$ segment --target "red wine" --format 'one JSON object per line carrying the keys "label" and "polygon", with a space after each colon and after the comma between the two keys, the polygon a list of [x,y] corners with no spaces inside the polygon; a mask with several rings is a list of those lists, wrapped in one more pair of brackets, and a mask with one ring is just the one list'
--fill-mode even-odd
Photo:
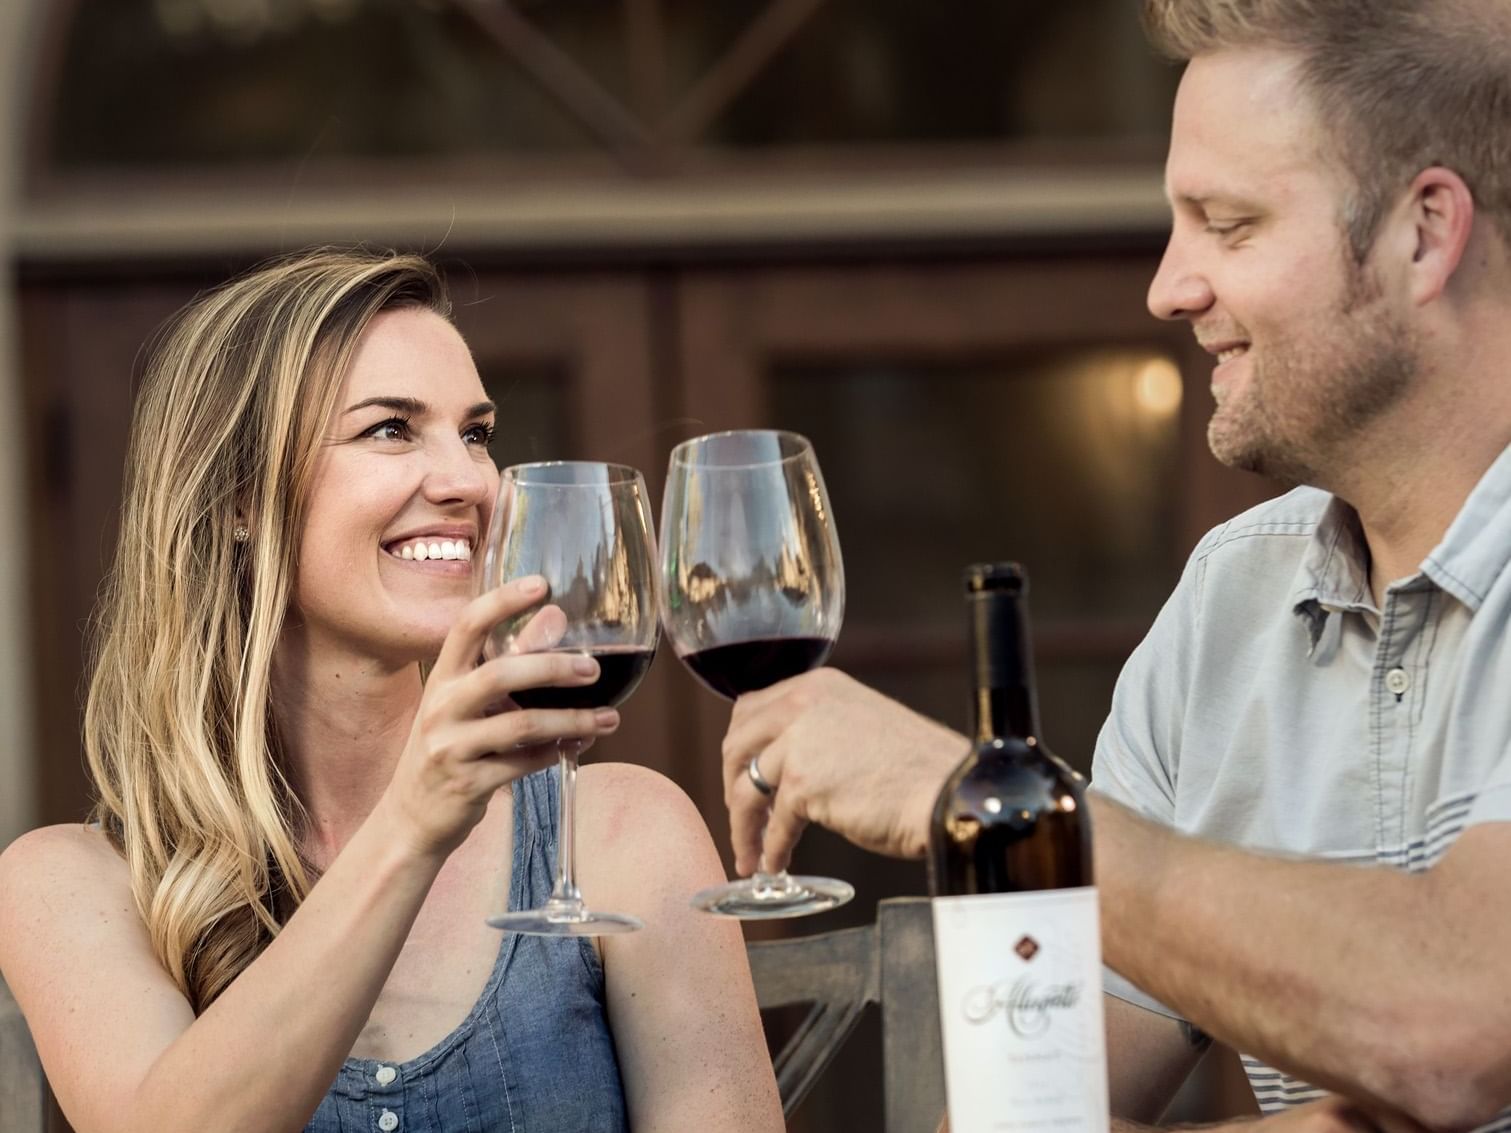
{"label": "red wine", "polygon": [[537,709],[568,709],[614,707],[626,699],[635,689],[653,659],[654,650],[635,647],[611,648],[583,650],[598,662],[600,669],[599,677],[590,684],[574,686],[543,686],[511,692],[510,697],[520,708]]}
{"label": "red wine", "polygon": [[1040,741],[1025,601],[1026,579],[1016,563],[969,567],[966,580],[974,674],[974,746],[943,786],[935,803],[930,838],[930,874],[951,1133],[997,1130],[1005,1120],[1072,1133],[1105,1133],[1108,1127],[1098,912],[1092,869],[1092,842],[1082,779]]}
{"label": "red wine", "polygon": [[831,639],[818,637],[773,637],[748,640],[683,654],[681,659],[706,686],[716,693],[730,699],[758,690],[822,665],[835,645]]}

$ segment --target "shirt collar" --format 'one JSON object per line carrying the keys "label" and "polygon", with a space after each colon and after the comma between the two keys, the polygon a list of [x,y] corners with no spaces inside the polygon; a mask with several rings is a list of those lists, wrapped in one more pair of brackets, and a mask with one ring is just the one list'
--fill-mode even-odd
{"label": "shirt collar", "polygon": [[[1440,543],[1421,565],[1420,574],[1476,612],[1490,588],[1511,561],[1511,449],[1509,445],[1479,480]],[[1294,613],[1307,623],[1314,650],[1332,611],[1375,612],[1369,585],[1369,560],[1358,516],[1352,507],[1337,497],[1331,497],[1312,535],[1298,570],[1292,600]]]}
{"label": "shirt collar", "polygon": [[1299,566],[1292,601],[1295,612],[1313,623],[1313,641],[1320,631],[1320,621],[1332,610],[1369,610],[1373,608],[1369,585],[1368,557],[1358,516],[1353,507],[1336,497],[1330,497],[1309,541]]}
{"label": "shirt collar", "polygon": [[1497,579],[1511,561],[1511,447],[1507,447],[1489,468],[1472,491],[1442,540],[1422,564],[1422,573],[1473,611],[1477,611]]}

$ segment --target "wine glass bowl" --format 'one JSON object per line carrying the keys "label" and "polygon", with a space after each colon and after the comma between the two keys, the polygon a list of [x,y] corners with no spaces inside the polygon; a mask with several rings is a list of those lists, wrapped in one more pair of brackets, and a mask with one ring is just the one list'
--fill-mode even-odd
{"label": "wine glass bowl", "polygon": [[[678,445],[671,455],[661,519],[663,625],[679,659],[712,692],[731,700],[822,665],[833,647],[843,619],[845,593],[842,557],[826,490],[811,444],[798,434],[772,430],[745,430],[701,436]],[[759,872],[753,878],[703,891],[694,898],[695,906],[710,912],[752,919],[803,915],[836,907],[854,896],[849,884],[831,879]]]}
{"label": "wine glass bowl", "polygon": [[[542,575],[548,587],[540,602],[496,625],[485,638],[485,658],[516,652],[554,651],[591,655],[599,665],[599,678],[587,685],[534,687],[509,694],[520,709],[614,708],[630,696],[652,661],[659,634],[656,558],[646,489],[640,473],[627,466],[589,462],[549,462],[513,466],[504,470],[486,544],[479,586],[484,591],[528,575]],[[563,739],[557,744],[561,781],[555,882],[550,900],[540,909],[509,911],[488,920],[489,925],[511,931],[548,935],[599,935],[643,928],[637,917],[589,910],[575,884],[574,798],[579,742]]]}

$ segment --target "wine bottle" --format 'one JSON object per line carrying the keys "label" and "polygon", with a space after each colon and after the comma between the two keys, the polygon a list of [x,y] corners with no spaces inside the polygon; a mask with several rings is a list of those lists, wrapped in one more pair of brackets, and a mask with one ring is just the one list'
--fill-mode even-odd
{"label": "wine bottle", "polygon": [[965,580],[974,680],[974,746],[941,788],[933,811],[929,861],[948,1104],[951,1133],[1006,1133],[1051,1130],[1057,1133],[1104,1133],[1109,1128],[1098,913],[1083,779],[1045,747],[1040,738],[1025,597],[1028,581],[1017,563],[998,563],[968,567]]}

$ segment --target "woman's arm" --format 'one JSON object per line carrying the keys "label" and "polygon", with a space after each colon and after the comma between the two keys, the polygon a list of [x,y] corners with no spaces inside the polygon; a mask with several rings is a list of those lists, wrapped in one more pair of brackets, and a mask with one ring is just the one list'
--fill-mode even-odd
{"label": "woman's arm", "polygon": [[378,813],[360,829],[281,934],[199,1018],[158,961],[133,902],[126,865],[100,834],[80,827],[52,827],[23,836],[0,858],[0,963],[28,1021],[55,1094],[78,1133],[193,1130],[290,1131],[302,1128],[338,1071],[380,991],[439,865],[408,854],[384,835]]}
{"label": "woman's arm", "polygon": [[647,924],[642,932],[603,938],[609,1016],[626,1092],[631,1126],[639,1133],[698,1133],[711,1129],[739,1133],[779,1133],[785,1127],[739,924],[695,911],[688,904],[693,892],[725,879],[721,863],[701,816],[681,789],[653,771],[621,764],[597,764],[583,768],[579,782],[580,879],[590,903],[639,915]]}
{"label": "woman's arm", "polygon": [[371,1011],[442,863],[473,829],[498,787],[551,761],[556,736],[594,737],[618,724],[591,711],[535,710],[486,715],[488,705],[518,688],[589,683],[596,674],[574,672],[572,656],[543,653],[503,657],[474,668],[486,628],[540,597],[518,584],[493,591],[470,604],[451,632],[427,684],[410,738],[384,796],[275,939],[199,1017],[158,962],[132,896],[126,865],[100,835],[75,826],[39,830],[18,840],[0,858],[0,964],[30,1026],[54,1090],[78,1133],[288,1133],[302,1128],[323,1098]]}

